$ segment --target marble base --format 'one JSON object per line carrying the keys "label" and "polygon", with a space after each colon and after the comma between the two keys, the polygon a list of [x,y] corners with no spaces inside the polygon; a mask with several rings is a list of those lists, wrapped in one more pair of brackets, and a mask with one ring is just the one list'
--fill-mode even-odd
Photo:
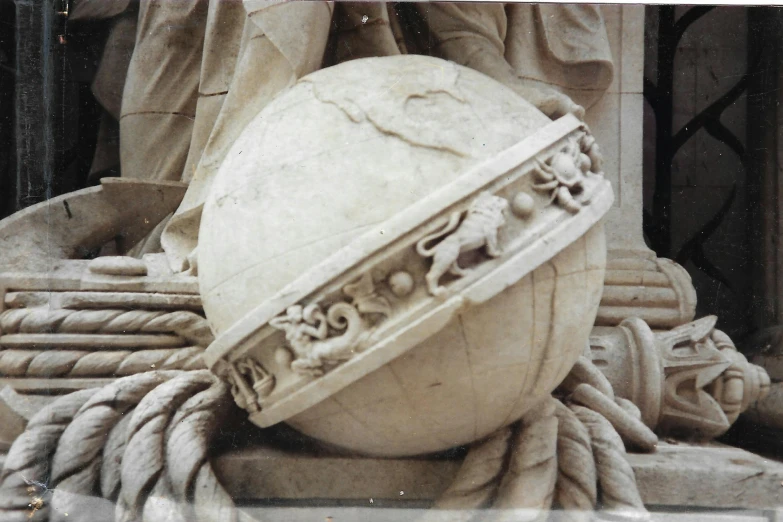
{"label": "marble base", "polygon": [[[356,458],[287,452],[271,447],[256,447],[229,452],[218,457],[214,465],[219,478],[242,510],[258,519],[273,522],[324,521],[357,522],[361,521],[388,522],[416,520],[423,516],[432,501],[448,486],[459,466],[457,460],[416,458],[405,459]],[[783,518],[783,470],[783,463],[772,461],[740,449],[718,444],[701,445],[661,443],[655,454],[630,454],[629,459],[635,471],[641,495],[651,512],[653,521],[696,522],[780,522]],[[104,499],[91,498],[79,503],[84,513],[68,513],[75,520],[97,522],[111,518],[114,506]],[[472,520],[494,520],[493,512],[481,511]],[[534,512],[520,512],[520,520],[533,519]],[[443,521],[456,519],[447,512],[443,512]],[[4,457],[0,453],[0,466]]]}
{"label": "marble base", "polygon": [[[288,505],[299,506],[348,505],[356,507],[424,507],[446,489],[459,468],[459,461],[420,458],[398,459],[358,458],[292,453],[269,447],[256,447],[230,452],[218,457],[214,464],[216,473],[238,505]],[[711,509],[773,510],[778,506],[783,506],[783,463],[766,459],[741,449],[718,444],[699,445],[662,443],[654,454],[629,454],[628,458],[634,468],[642,498],[646,504],[662,511],[698,511],[702,506]]]}

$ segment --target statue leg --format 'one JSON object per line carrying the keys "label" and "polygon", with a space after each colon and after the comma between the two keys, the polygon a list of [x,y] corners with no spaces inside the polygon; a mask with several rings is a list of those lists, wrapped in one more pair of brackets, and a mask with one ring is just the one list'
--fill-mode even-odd
{"label": "statue leg", "polygon": [[182,175],[190,144],[198,92],[208,3],[206,0],[191,0],[171,2],[166,0],[143,0],[139,6],[137,41],[129,67],[123,95],[120,125],[121,169],[124,177],[159,180],[179,180]]}

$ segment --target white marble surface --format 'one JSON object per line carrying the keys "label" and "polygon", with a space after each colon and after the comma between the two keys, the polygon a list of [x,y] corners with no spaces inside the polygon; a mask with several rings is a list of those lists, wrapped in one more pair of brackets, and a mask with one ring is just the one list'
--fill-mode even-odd
{"label": "white marble surface", "polygon": [[[224,454],[215,461],[215,470],[224,485],[240,505],[276,501],[330,502],[337,498],[354,503],[384,500],[386,508],[395,501],[428,501],[440,494],[450,483],[459,466],[459,461],[418,459],[394,460],[299,454],[261,447]],[[744,450],[714,443],[706,445],[661,442],[656,452],[649,454],[629,454],[628,459],[634,469],[642,498],[647,505],[670,511],[697,510],[701,508],[722,509],[768,510],[783,505],[783,463],[752,454]]]}

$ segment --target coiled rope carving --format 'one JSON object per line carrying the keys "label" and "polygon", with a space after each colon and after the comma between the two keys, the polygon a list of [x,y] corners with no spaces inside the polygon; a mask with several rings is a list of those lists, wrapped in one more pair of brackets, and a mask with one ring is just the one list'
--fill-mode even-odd
{"label": "coiled rope carving", "polygon": [[[89,389],[61,397],[31,419],[26,431],[11,447],[0,478],[0,519],[10,522],[29,520],[60,520],[64,513],[77,513],[79,503],[96,494],[116,502],[115,521],[148,520],[234,521],[243,519],[213,473],[207,457],[210,438],[233,401],[227,386],[205,370],[188,372],[172,371],[156,371],[122,378],[100,389]],[[174,514],[177,518],[163,518],[164,513]]]}
{"label": "coiled rope carving", "polygon": [[7,349],[0,352],[0,375],[11,377],[92,377],[125,376],[157,369],[170,369],[193,370],[205,368],[201,358],[202,351],[215,339],[205,318],[195,313],[186,311],[112,310],[84,310],[31,308],[6,310],[0,316],[0,331],[4,334],[66,333],[73,334],[137,334],[174,333],[193,345],[189,347],[140,350],[106,350],[98,351],[76,350],[33,350]]}
{"label": "coiled rope carving", "polygon": [[45,332],[52,333],[111,334],[162,333],[173,332],[192,344],[206,348],[214,339],[213,335],[205,318],[193,312],[185,311],[176,311],[172,312],[149,310],[85,310],[34,308],[8,309],[0,315],[0,331],[6,334],[19,333],[38,333]]}
{"label": "coiled rope carving", "polygon": [[[96,494],[115,503],[116,522],[173,520],[205,522],[254,521],[237,508],[215,475],[209,462],[209,443],[233,401],[228,386],[205,370],[193,371],[155,371],[121,378],[100,389],[90,389],[63,396],[32,418],[25,433],[13,443],[0,476],[0,518],[5,521],[62,520],[63,512],[79,513],[79,503]],[[640,422],[637,409],[614,399],[597,369],[583,357],[563,385],[562,397],[548,399],[519,422],[472,446],[453,482],[424,519],[429,522],[437,520],[466,521],[476,514],[468,510],[496,508],[497,520],[519,520],[519,509],[529,509],[539,519],[548,517],[550,508],[561,508],[567,520],[586,520],[593,509],[600,508],[646,518],[632,469],[625,459],[624,443],[649,450],[656,436]],[[608,416],[600,411],[611,405]]]}
{"label": "coiled rope carving", "polygon": [[150,371],[154,369],[167,370],[196,370],[205,368],[202,357],[204,349],[200,347],[182,347],[184,348],[152,349],[135,351],[119,350],[93,352],[73,350],[15,350],[11,349],[0,351],[0,376],[13,377],[42,377],[46,378],[65,377],[71,378],[86,377],[126,376]]}
{"label": "coiled rope carving", "polygon": [[[426,515],[420,522],[468,521],[474,518],[476,509],[499,509],[497,520],[545,520],[550,517],[550,509],[559,509],[556,520],[583,521],[591,519],[593,510],[600,509],[645,521],[649,516],[640,497],[633,470],[625,457],[625,445],[644,451],[653,451],[657,443],[657,436],[642,422],[638,408],[630,401],[615,397],[610,382],[585,356],[580,358],[554,397],[535,408],[515,426],[503,430],[471,447],[453,483],[435,503],[435,509]],[[529,510],[526,517],[517,510]]]}

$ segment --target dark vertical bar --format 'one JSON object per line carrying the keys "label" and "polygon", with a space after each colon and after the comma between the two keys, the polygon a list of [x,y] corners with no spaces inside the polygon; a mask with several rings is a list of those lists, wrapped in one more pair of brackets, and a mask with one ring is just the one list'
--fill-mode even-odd
{"label": "dark vertical bar", "polygon": [[54,66],[56,49],[53,35],[55,16],[51,0],[16,0],[16,90],[15,94],[16,144],[16,208],[20,209],[51,197],[56,147],[54,140],[56,75]]}
{"label": "dark vertical bar", "polygon": [[671,180],[673,117],[673,69],[677,43],[674,30],[675,24],[675,8],[671,6],[660,6],[659,11],[657,80],[656,135],[656,152],[655,189],[653,197],[653,227],[655,231],[654,246],[658,257],[671,257],[671,218],[672,184]]}
{"label": "dark vertical bar", "polygon": [[780,54],[783,50],[781,43],[782,17],[780,8],[748,7],[748,65],[757,60],[758,66],[749,76],[747,100],[747,146],[748,168],[747,185],[749,201],[748,235],[751,248],[749,260],[752,277],[752,297],[751,302],[753,307],[751,331],[780,323],[781,317],[779,288],[781,284],[781,264],[783,258],[780,254],[780,194],[780,112],[779,106],[781,82]]}
{"label": "dark vertical bar", "polygon": [[16,145],[14,135],[15,122],[14,99],[16,73],[15,35],[16,31],[15,4],[10,0],[0,0],[0,219],[11,213],[15,208],[16,196],[16,187],[15,183],[16,175]]}

